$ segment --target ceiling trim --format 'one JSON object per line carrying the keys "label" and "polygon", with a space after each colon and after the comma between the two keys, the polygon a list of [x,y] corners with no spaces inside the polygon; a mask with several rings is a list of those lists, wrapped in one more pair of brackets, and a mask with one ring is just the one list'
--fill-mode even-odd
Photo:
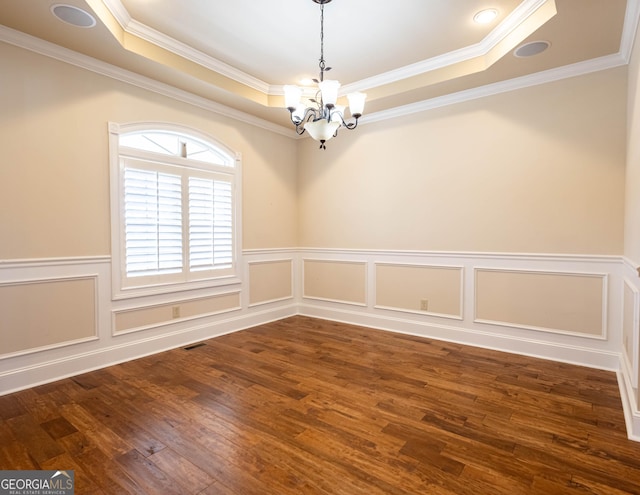
{"label": "ceiling trim", "polygon": [[623,66],[628,63],[623,54],[618,53],[574,64],[482,86],[418,102],[364,115],[359,119],[359,126],[367,124],[405,116],[451,105],[548,83]]}
{"label": "ceiling trim", "polygon": [[178,100],[223,116],[277,133],[289,137],[293,137],[291,128],[279,125],[208,99],[141,75],[68,49],[52,43],[4,26],[0,25],[0,42],[4,42],[57,60],[149,91]]}
{"label": "ceiling trim", "polygon": [[[460,68],[464,72],[473,72],[486,69],[519,43],[525,37],[556,14],[555,0],[524,0],[479,43],[396,69],[352,83],[344,85],[339,94],[345,94],[355,91],[368,91],[411,79],[427,73],[432,73],[454,65],[468,63],[467,68]],[[284,94],[282,85],[271,85],[255,77],[248,74],[133,19],[120,0],[90,0],[90,4],[100,1],[105,5],[125,33],[139,38],[223,76],[262,93],[268,97],[280,97]],[[435,78],[449,78],[442,73]],[[471,61],[483,61],[480,65]],[[280,100],[273,102],[279,106]],[[375,96],[372,92],[370,99]]]}
{"label": "ceiling trim", "polygon": [[[220,66],[218,71],[202,65],[203,60],[195,61],[191,58],[187,58],[181,53],[176,53],[175,46],[161,46],[156,43],[156,38],[162,34],[152,35],[150,29],[144,34],[153,39],[151,41],[133,33],[129,27],[134,22],[119,3],[111,3],[107,6],[106,0],[84,0],[111,34],[115,40],[124,50],[196,78],[205,83],[235,94],[250,101],[261,104],[266,107],[270,106],[269,96],[263,91],[252,87],[222,73],[226,68]],[[194,51],[189,48],[190,53]]]}
{"label": "ceiling trim", "polygon": [[620,47],[620,53],[624,56],[627,63],[629,63],[631,58],[634,43],[640,21],[640,0],[627,0],[627,9],[625,15],[625,19],[622,33],[622,37]]}
{"label": "ceiling trim", "polygon": [[122,3],[118,0],[102,0],[102,2],[107,8],[123,29],[125,29],[133,19]]}
{"label": "ceiling trim", "polygon": [[179,41],[169,37],[133,19],[125,28],[127,32],[169,51],[186,59],[196,63],[210,70],[214,71],[263,93],[269,94],[269,84],[227,64],[213,57],[207,55]]}
{"label": "ceiling trim", "polygon": [[269,84],[265,82],[185,44],[133,19],[120,0],[101,0],[125,32],[138,37],[211,70],[266,94],[269,94]]}
{"label": "ceiling trim", "polygon": [[487,56],[521,26],[545,7],[554,15],[556,11],[555,0],[525,0],[499,24],[479,43],[396,69],[346,85],[341,89],[344,94],[355,91],[365,91],[370,88],[378,87],[390,84],[413,77],[474,59]]}
{"label": "ceiling trim", "polygon": [[131,16],[122,3],[118,0],[102,0],[102,2],[107,8],[118,22],[123,29],[127,27],[132,20]]}

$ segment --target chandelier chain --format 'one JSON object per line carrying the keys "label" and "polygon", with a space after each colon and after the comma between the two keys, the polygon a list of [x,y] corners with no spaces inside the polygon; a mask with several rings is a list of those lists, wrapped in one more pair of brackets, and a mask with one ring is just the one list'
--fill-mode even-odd
{"label": "chandelier chain", "polygon": [[323,81],[324,71],[325,71],[324,48],[324,4],[320,4],[321,16],[321,26],[320,33],[321,49],[319,65],[320,69],[320,80]]}

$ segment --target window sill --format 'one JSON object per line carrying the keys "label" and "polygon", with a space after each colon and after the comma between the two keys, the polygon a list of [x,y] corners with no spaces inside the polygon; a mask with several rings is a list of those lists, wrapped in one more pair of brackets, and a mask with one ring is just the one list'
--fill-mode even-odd
{"label": "window sill", "polygon": [[230,276],[211,279],[190,282],[169,283],[136,287],[120,288],[114,287],[112,296],[112,300],[122,300],[180,292],[240,285],[243,282],[239,276]]}

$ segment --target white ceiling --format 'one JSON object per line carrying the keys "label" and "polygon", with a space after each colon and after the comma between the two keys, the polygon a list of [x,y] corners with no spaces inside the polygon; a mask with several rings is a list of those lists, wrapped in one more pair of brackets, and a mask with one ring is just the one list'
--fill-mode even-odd
{"label": "white ceiling", "polygon": [[[325,6],[325,60],[332,69],[330,76],[341,81],[346,90],[360,89],[369,95],[365,114],[378,114],[489,85],[564,68],[568,74],[625,64],[639,18],[639,0],[334,0]],[[36,38],[205,98],[272,123],[287,125],[288,113],[281,108],[282,85],[317,76],[320,51],[320,6],[311,0],[1,0],[0,5],[0,40],[31,46]],[[60,3],[76,6],[94,15],[98,24],[89,30],[65,24],[51,14],[51,6]],[[544,39],[552,44],[548,50],[532,58],[516,58],[512,51],[524,42]],[[472,20],[475,13],[487,7],[498,9],[499,15],[490,25],[478,25]]]}
{"label": "white ceiling", "polygon": [[[271,85],[290,83],[307,76],[316,77],[320,47],[320,7],[311,0],[237,0],[225,3],[224,10],[220,1],[174,1],[120,0],[133,19],[187,45],[235,67]],[[334,70],[333,76],[345,83],[350,83],[419,62],[478,43],[520,4],[520,0],[495,0],[489,4],[484,0],[377,0],[335,0],[325,6],[325,57]],[[473,15],[487,5],[499,7],[500,17],[490,25],[482,26],[473,22]]]}

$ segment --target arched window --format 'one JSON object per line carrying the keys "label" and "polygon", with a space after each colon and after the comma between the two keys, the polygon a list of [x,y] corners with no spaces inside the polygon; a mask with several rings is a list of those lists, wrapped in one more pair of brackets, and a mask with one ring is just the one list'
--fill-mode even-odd
{"label": "arched window", "polygon": [[112,237],[114,292],[115,297],[194,288],[239,282],[240,230],[240,156],[209,137],[194,130],[166,124],[110,124],[112,204]]}

